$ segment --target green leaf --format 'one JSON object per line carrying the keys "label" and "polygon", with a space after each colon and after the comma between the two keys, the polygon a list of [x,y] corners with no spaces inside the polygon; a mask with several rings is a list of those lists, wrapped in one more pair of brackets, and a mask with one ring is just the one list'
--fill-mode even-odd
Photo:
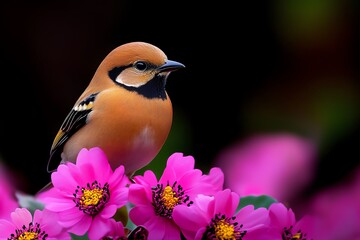
{"label": "green leaf", "polygon": [[114,216],[112,217],[117,221],[121,221],[124,226],[126,226],[128,221],[128,211],[127,206],[124,206],[118,209],[117,210]]}
{"label": "green leaf", "polygon": [[[138,226],[136,225],[132,222],[130,218],[128,218],[127,221],[126,226],[125,224],[123,225],[131,231],[133,230]],[[127,211],[128,213],[131,209],[132,207],[133,209],[134,205],[132,203],[128,202],[127,206],[126,204]]]}
{"label": "green leaf", "polygon": [[71,237],[72,240],[89,240],[88,235],[87,237],[87,233],[84,235],[80,236],[70,233]]}
{"label": "green leaf", "polygon": [[34,197],[35,196],[25,194],[18,192],[16,194],[20,207],[28,209],[33,215],[35,211],[35,210],[40,209],[38,210],[43,210],[44,208],[44,203],[41,202]]}
{"label": "green leaf", "polygon": [[267,208],[273,203],[277,202],[277,200],[269,196],[265,195],[262,195],[258,196],[248,196],[240,198],[240,202],[237,210],[239,210],[244,207],[248,205],[254,205],[255,209],[258,208],[263,207]]}

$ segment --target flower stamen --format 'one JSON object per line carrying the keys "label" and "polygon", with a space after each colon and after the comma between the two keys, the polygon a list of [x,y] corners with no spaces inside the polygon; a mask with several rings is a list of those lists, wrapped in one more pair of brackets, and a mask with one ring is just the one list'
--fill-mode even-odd
{"label": "flower stamen", "polygon": [[153,204],[156,215],[172,219],[172,213],[175,206],[182,204],[187,204],[187,206],[190,206],[193,202],[189,200],[189,196],[184,194],[186,193],[185,192],[181,186],[176,183],[178,182],[173,182],[175,183],[171,186],[170,187],[169,182],[164,188],[164,184],[159,184],[155,187],[152,189],[153,201],[152,205]]}
{"label": "flower stamen", "polygon": [[163,192],[162,196],[162,200],[165,207],[169,209],[173,209],[178,203],[180,198],[176,197],[176,192],[172,190],[173,189],[169,186],[166,186]]}
{"label": "flower stamen", "polygon": [[241,231],[241,229],[243,225],[239,225],[235,220],[235,216],[230,218],[225,216],[219,213],[219,214],[214,215],[216,216],[211,220],[211,222],[207,227],[202,239],[206,240],[207,239],[231,240],[241,240],[244,236],[246,233],[246,231]]}
{"label": "flower stamen", "polygon": [[95,188],[93,189],[84,189],[83,191],[83,195],[80,200],[80,204],[84,206],[95,205],[97,205],[100,201],[102,199],[103,193],[103,189]]}
{"label": "flower stamen", "polygon": [[234,226],[229,224],[229,223],[224,220],[221,220],[215,224],[214,229],[215,235],[217,238],[218,239],[222,238],[223,239],[233,239],[234,233]]}
{"label": "flower stamen", "polygon": [[284,230],[282,234],[282,239],[285,240],[307,240],[306,235],[300,230],[297,232],[293,234],[292,232],[293,226],[288,227],[290,228],[284,228]]}
{"label": "flower stamen", "polygon": [[15,230],[15,234],[11,234],[8,240],[46,240],[48,236],[48,235],[45,231],[41,231],[40,224],[36,223],[35,224],[31,223],[30,222],[28,226],[23,225],[21,228],[22,229],[17,229]]}
{"label": "flower stamen", "polygon": [[87,183],[86,187],[82,187],[78,186],[73,195],[74,196],[74,200],[73,200],[78,208],[86,214],[91,215],[89,216],[94,216],[102,210],[107,202],[108,202],[110,197],[109,184],[107,183],[106,182],[102,188],[101,184],[96,181],[95,181],[91,184]]}
{"label": "flower stamen", "polygon": [[29,240],[38,239],[38,234],[33,232],[25,232],[21,234],[18,238],[18,240]]}

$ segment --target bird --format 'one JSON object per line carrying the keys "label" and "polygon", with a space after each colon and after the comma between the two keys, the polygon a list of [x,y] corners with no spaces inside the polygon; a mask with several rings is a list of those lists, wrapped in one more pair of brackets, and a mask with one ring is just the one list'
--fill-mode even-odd
{"label": "bird", "polygon": [[166,89],[167,80],[171,72],[186,67],[182,63],[168,59],[165,53],[158,47],[150,43],[139,41],[123,43],[110,51],[100,63],[88,85],[79,97],[62,123],[55,137],[51,146],[47,167],[49,173],[55,171],[59,165],[68,162],[76,163],[77,155],[82,148],[98,147],[103,150],[113,170],[123,164],[126,175],[131,176],[138,170],[150,163],[157,155],[165,143],[171,130],[173,118],[173,106]]}

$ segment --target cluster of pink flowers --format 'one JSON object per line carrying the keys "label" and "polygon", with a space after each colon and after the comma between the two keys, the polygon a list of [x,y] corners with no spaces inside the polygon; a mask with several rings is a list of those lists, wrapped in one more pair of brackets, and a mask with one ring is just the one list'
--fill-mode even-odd
{"label": "cluster of pink flowers", "polygon": [[144,239],[200,239],[224,239],[299,240],[319,239],[314,230],[316,223],[314,219],[307,216],[297,219],[292,209],[280,202],[275,201],[268,206],[255,207],[251,204],[240,207],[240,195],[228,188],[224,188],[224,174],[220,168],[214,166],[207,175],[195,167],[195,159],[191,156],[185,156],[181,153],[174,153],[168,159],[165,169],[159,179],[151,170],[145,171],[143,175],[136,175],[130,178],[125,175],[125,170],[122,165],[113,171],[110,166],[104,153],[100,148],[81,149],[76,164],[71,163],[61,164],[51,176],[52,188],[34,197],[42,205],[41,209],[35,209],[33,213],[25,207],[17,206],[7,218],[3,216],[0,222],[0,240],[7,239],[27,240],[36,239],[71,239],[75,236],[83,236],[83,239],[97,240]]}

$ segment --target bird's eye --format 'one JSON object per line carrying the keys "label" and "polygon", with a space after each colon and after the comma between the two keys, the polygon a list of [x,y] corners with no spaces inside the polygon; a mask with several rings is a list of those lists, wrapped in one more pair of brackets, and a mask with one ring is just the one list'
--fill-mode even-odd
{"label": "bird's eye", "polygon": [[145,71],[148,67],[147,63],[142,61],[136,61],[138,62],[134,63],[134,67],[138,70],[141,71]]}

